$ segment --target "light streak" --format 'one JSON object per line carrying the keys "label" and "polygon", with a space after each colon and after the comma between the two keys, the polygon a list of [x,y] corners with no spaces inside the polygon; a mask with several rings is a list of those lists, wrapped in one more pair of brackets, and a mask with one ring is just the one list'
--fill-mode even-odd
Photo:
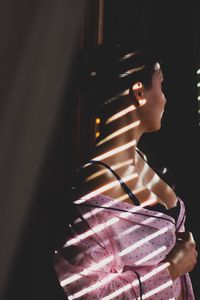
{"label": "light streak", "polygon": [[[140,210],[142,208],[148,205],[155,203],[156,196],[154,195],[152,195],[152,198],[148,200],[147,200],[140,204],[140,206],[134,206],[134,204],[129,204],[132,205],[133,205],[133,210],[132,208],[131,213],[133,213]],[[117,204],[118,203],[120,203],[129,197],[126,193],[125,195],[122,196],[106,204],[104,204],[104,207],[109,208],[110,206],[112,210],[113,202],[113,201]],[[100,212],[104,210],[104,208],[96,208],[89,212],[84,214],[83,217],[86,220]],[[141,191],[145,188],[141,188],[131,192],[136,193],[142,192]],[[102,194],[99,194],[99,196],[105,197],[110,198]],[[78,204],[78,203],[80,204],[82,202],[77,202],[82,200],[80,199],[75,202]],[[78,223],[78,220],[77,220],[75,224]]]}
{"label": "light streak", "polygon": [[[151,199],[149,199],[141,203],[140,206],[135,206],[137,207],[141,207],[141,208],[146,206],[149,205],[155,204],[155,203],[157,200],[157,196],[154,194],[152,194],[151,197]],[[132,191],[134,195],[136,195],[140,193],[146,189],[144,187],[140,187],[142,188],[135,189]],[[126,194],[125,194],[117,198],[117,199],[119,202],[124,201],[130,197]]]}
{"label": "light streak", "polygon": [[141,70],[145,68],[145,65],[143,65],[143,66],[131,69],[126,71],[119,75],[119,78],[122,78],[132,74]]}
{"label": "light streak", "polygon": [[106,124],[108,124],[118,119],[126,114],[128,114],[130,112],[135,110],[137,108],[133,105],[132,105],[127,108],[123,110],[122,110],[119,112],[115,114],[109,118],[108,119],[106,122]]}
{"label": "light streak", "polygon": [[115,96],[104,101],[104,104],[109,104],[113,102],[119,98],[125,96],[129,94],[129,89],[127,89],[122,92],[115,95]]}
{"label": "light streak", "polygon": [[143,177],[148,170],[148,165],[146,164],[145,163],[140,173],[141,174],[141,178],[143,178]]}
{"label": "light streak", "polygon": [[[173,283],[170,279],[169,281],[152,290],[148,292],[144,295],[143,294],[143,299],[147,299],[149,297],[153,295],[155,295],[155,293],[157,293],[163,290],[168,287],[172,286]],[[173,299],[175,300],[175,298],[171,298]]]}
{"label": "light streak", "polygon": [[[136,195],[146,189],[143,187],[140,188],[136,189],[133,190],[133,194]],[[126,194],[123,195],[117,198],[117,200],[121,201],[125,201],[124,200],[129,198],[130,197]]]}
{"label": "light streak", "polygon": [[164,263],[155,269],[141,277],[141,282],[142,282],[150,278],[160,272],[169,267],[170,263],[168,262],[166,263]]}
{"label": "light streak", "polygon": [[97,142],[97,146],[98,146],[118,136],[122,134],[131,129],[132,129],[137,126],[141,123],[140,121],[136,121],[132,123],[131,124],[124,127],[120,129],[109,135],[106,138],[102,139],[98,144]]}
{"label": "light streak", "polygon": [[[144,220],[142,223],[144,225],[142,225],[137,225],[135,224],[126,230],[122,232],[117,236],[116,240],[120,240],[120,239],[128,234],[132,233],[142,227],[142,226],[145,225],[147,225],[152,222],[153,222],[153,218],[151,218]],[[97,250],[99,247],[99,245],[95,245],[97,246],[94,246],[90,249],[93,251]],[[109,243],[109,240],[104,240],[104,244],[105,248]],[[163,215],[160,212],[159,216]],[[77,256],[77,260],[78,258],[80,256]]]}
{"label": "light streak", "polygon": [[[85,239],[89,237],[95,233],[97,233],[102,230],[106,227],[108,228],[110,226],[118,222],[120,217],[121,218],[127,217],[131,214],[128,212],[123,212],[125,213],[121,213],[119,217],[115,217],[104,223],[105,224],[100,224],[94,227],[93,228],[92,230],[88,230],[87,232],[81,234],[74,238],[73,238],[66,242],[65,246],[63,247],[68,247],[77,243],[78,243],[84,239]],[[150,221],[151,218],[150,217],[147,221]],[[145,222],[142,223],[145,224]],[[147,225],[148,222],[146,222]],[[130,230],[130,229],[131,228],[127,229]],[[127,247],[126,251],[128,249]],[[134,245],[136,245],[135,243]]]}
{"label": "light streak", "polygon": [[74,294],[69,296],[68,299],[71,300],[78,298],[88,293],[88,292],[92,292],[94,290],[111,281],[117,277],[119,275],[115,273],[113,275],[113,273],[111,274],[105,278],[101,280],[95,284],[89,287],[85,288],[82,290]]}
{"label": "light streak", "polygon": [[85,275],[86,276],[90,275],[91,273],[92,272],[97,271],[99,268],[104,266],[112,261],[114,257],[113,256],[109,256],[98,263],[93,264],[91,267],[86,269],[79,273],[81,275],[74,275],[66,279],[62,280],[61,281],[60,283],[62,287],[63,287],[75,281]]}
{"label": "light streak", "polygon": [[[153,218],[149,218],[145,220],[142,223],[142,225],[137,225],[135,224],[126,230],[122,232],[117,236],[116,240],[120,240],[120,239],[128,234],[132,233],[140,228],[145,225],[147,225],[152,222],[153,222],[154,219]],[[94,251],[98,249],[97,248],[100,246],[98,245],[91,248],[93,249],[90,250]],[[105,247],[108,245],[109,241],[107,240],[103,242]],[[162,216],[162,213],[160,213],[156,216]],[[64,246],[65,247],[67,247],[66,243]]]}
{"label": "light streak", "polygon": [[159,182],[160,182],[160,179],[157,174],[154,174],[152,178],[146,185],[147,186],[149,190],[151,190],[153,186]]}
{"label": "light streak", "polygon": [[[105,225],[108,229],[108,227],[114,224],[119,221],[120,217],[121,218],[127,217],[131,215],[131,212],[122,212],[118,218],[116,217],[112,218],[108,221],[106,223],[97,225],[98,226],[93,227],[93,229],[86,232],[82,234],[81,234],[77,237],[73,238],[66,242],[65,246],[63,247],[67,247],[75,244],[78,243],[84,239],[88,238],[89,237],[95,233],[97,233],[105,228]],[[93,214],[95,215],[99,212],[98,208],[97,211]],[[150,218],[146,221],[150,221],[151,218]],[[147,223],[149,222],[143,222],[143,224]],[[78,223],[80,222],[75,222]],[[130,230],[129,228],[128,230]]]}
{"label": "light streak", "polygon": [[[96,271],[100,268],[113,261],[114,257],[115,256],[111,255],[97,263],[95,263],[88,268],[81,272],[80,275],[74,275],[66,279],[61,281],[61,285],[62,287],[65,286],[78,279],[81,278],[82,275],[88,275],[92,272]],[[120,252],[119,251],[119,256],[122,257],[147,242],[164,233],[169,229],[166,227],[164,227],[156,232],[141,240]]]}
{"label": "light streak", "polygon": [[[128,284],[114,292],[107,296],[101,299],[104,300],[109,300],[113,299],[117,296],[118,296],[124,292],[125,292],[133,288],[133,287],[138,285],[138,278],[136,281],[135,279],[132,283]],[[145,275],[140,277],[141,282],[143,282],[147,279],[148,279],[164,269],[166,269],[169,265],[169,263],[167,263],[160,266],[154,270]],[[174,283],[170,280],[169,281],[162,285],[152,291],[149,292],[149,293],[153,292],[153,294],[166,288],[169,286],[170,286]],[[145,294],[143,299],[145,299],[151,294]],[[140,299],[139,297],[137,300]]]}
{"label": "light streak", "polygon": [[167,247],[165,246],[163,246],[158,249],[147,255],[143,258],[136,262],[135,265],[140,265],[156,256],[167,249]]}
{"label": "light streak", "polygon": [[113,299],[118,296],[127,291],[133,288],[132,284],[130,284],[132,283],[128,284],[114,292],[107,296],[101,299],[104,300],[109,300]]}
{"label": "light streak", "polygon": [[[74,294],[69,296],[69,300],[77,299],[77,298],[82,296],[90,292],[91,292],[116,278],[119,274],[113,273],[107,276],[103,279],[93,285],[86,288]],[[114,292],[107,296],[102,299],[103,300],[110,300],[119,295],[131,289],[135,286],[138,286],[138,279],[137,279]],[[161,285],[153,290],[148,292],[144,295],[143,294],[143,299],[145,299],[150,296],[155,294],[157,292],[161,291],[166,288],[172,285],[173,283],[171,280],[166,283]],[[159,267],[155,270],[152,272],[148,272],[151,273],[148,277],[149,278],[153,276],[164,269],[169,265],[164,264],[166,265]],[[146,275],[141,277],[141,282],[143,282],[147,279]]]}
{"label": "light streak", "polygon": [[[133,159],[129,159],[131,160],[128,160],[122,163],[116,164],[111,166],[112,169],[115,170],[119,169],[125,166],[133,164]],[[106,173],[107,171],[107,169],[102,169],[104,170],[101,170],[92,175],[87,177],[86,181],[89,181],[98,177]]]}
{"label": "light streak", "polygon": [[101,224],[100,224],[96,226],[91,230],[90,230],[85,233],[78,235],[78,237],[73,238],[68,241],[67,241],[65,245],[68,246],[74,245],[74,244],[78,243],[84,239],[85,239],[89,237],[95,233],[97,233],[106,228],[104,227],[106,226],[108,227],[116,223],[117,221],[118,223],[118,218],[115,217],[111,219],[104,224],[105,223]]}
{"label": "light streak", "polygon": [[118,62],[124,61],[125,60],[136,55],[140,53],[142,51],[134,51],[136,52],[131,52],[127,54],[126,53],[123,57],[122,55],[122,58],[119,59]]}
{"label": "light streak", "polygon": [[[90,199],[91,198],[103,193],[104,192],[110,189],[111,189],[119,184],[118,181],[114,181],[110,183],[105,185],[104,186],[93,191],[87,194],[74,202],[77,204],[80,204],[85,202],[85,201]],[[134,173],[136,174],[132,174],[127,176],[123,178],[123,181],[126,182],[133,179],[138,177],[138,174]]]}
{"label": "light streak", "polygon": [[109,151],[104,154],[101,155],[91,159],[95,160],[102,160],[114,155],[125,150],[127,150],[127,149],[132,147],[136,145],[136,141],[134,140],[130,142],[125,144],[125,145],[120,146],[115,149]]}
{"label": "light streak", "polygon": [[169,228],[165,227],[163,228],[143,239],[137,242],[120,252],[119,255],[121,257],[129,253],[142,245],[147,242],[155,238],[160,235],[165,233],[168,229]]}

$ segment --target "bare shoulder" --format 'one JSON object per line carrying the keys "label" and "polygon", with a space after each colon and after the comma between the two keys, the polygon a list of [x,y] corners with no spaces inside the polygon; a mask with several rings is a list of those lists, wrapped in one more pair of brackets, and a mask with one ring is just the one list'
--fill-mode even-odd
{"label": "bare shoulder", "polygon": [[139,158],[138,156],[138,170],[142,181],[145,186],[160,199],[170,208],[176,206],[177,202],[177,197],[173,189],[169,186],[165,180],[161,178],[157,172],[151,167],[147,161],[147,160],[141,158],[142,152]]}

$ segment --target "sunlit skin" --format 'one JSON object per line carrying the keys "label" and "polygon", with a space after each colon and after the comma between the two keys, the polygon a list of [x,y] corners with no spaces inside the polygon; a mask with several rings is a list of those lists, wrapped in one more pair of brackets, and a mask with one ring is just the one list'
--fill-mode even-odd
{"label": "sunlit skin", "polygon": [[[118,171],[119,177],[124,178],[133,173],[133,179],[127,183],[133,192],[140,191],[137,195],[141,203],[154,199],[154,203],[160,202],[168,208],[172,207],[176,205],[176,196],[171,188],[158,177],[155,173],[139,155],[136,151],[137,144],[141,137],[146,132],[153,132],[159,130],[161,126],[161,122],[166,102],[162,89],[163,74],[158,64],[152,79],[152,85],[149,89],[143,86],[140,95],[134,90],[135,99],[127,98],[118,109],[106,120],[93,152],[93,159],[100,160],[111,166],[115,166],[116,164],[123,163],[128,160],[132,160],[132,164],[125,166]],[[109,170],[97,178],[91,180],[91,176],[95,177],[95,173],[99,172],[103,169],[98,166],[90,166],[88,171],[88,175],[86,179],[89,189],[93,190],[115,180],[115,179]],[[129,198],[125,196],[124,192],[119,185],[113,189],[105,192],[103,194],[116,198],[125,197],[124,200],[130,202]],[[118,153],[118,149],[132,142],[135,142],[130,147]],[[136,177],[135,174],[141,175]],[[115,149],[117,153],[115,156]],[[114,153],[111,155],[108,153]]]}
{"label": "sunlit skin", "polygon": [[[133,163],[133,160],[131,159],[126,161],[123,163],[117,164],[113,166],[111,166],[113,170],[117,170],[124,166],[125,166],[129,165]],[[105,169],[103,170],[102,170],[94,174],[87,178],[87,180],[91,180],[106,173],[107,170]]]}

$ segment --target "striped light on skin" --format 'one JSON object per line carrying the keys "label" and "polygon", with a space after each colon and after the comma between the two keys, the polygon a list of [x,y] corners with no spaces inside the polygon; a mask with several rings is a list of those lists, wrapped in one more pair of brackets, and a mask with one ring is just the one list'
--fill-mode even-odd
{"label": "striped light on skin", "polygon": [[159,181],[160,183],[160,179],[155,173],[152,178],[147,184],[146,186],[150,189],[148,190],[151,190],[153,186],[157,184]]}
{"label": "striped light on skin", "polygon": [[136,121],[132,123],[118,130],[117,130],[113,133],[109,135],[106,138],[102,139],[98,144],[97,142],[97,146],[98,146],[105,143],[105,142],[109,141],[114,138],[126,132],[131,129],[136,128],[134,127],[140,126],[138,125],[142,122],[138,121]]}
{"label": "striped light on skin", "polygon": [[[114,181],[110,183],[103,186],[102,187],[95,190],[87,194],[74,202],[77,204],[80,204],[85,202],[85,201],[90,199],[91,198],[103,193],[104,192],[114,187],[118,186],[118,181]],[[134,173],[136,174],[132,174],[123,178],[124,183],[125,182],[129,182],[128,181],[138,177],[138,174]]]}
{"label": "striped light on skin", "polygon": [[136,141],[134,140],[130,142],[116,148],[107,152],[106,153],[96,157],[92,158],[94,160],[101,160],[105,159],[114,155],[130,148],[136,145]]}
{"label": "striped light on skin", "polygon": [[[152,194],[151,197],[151,199],[145,201],[140,204],[140,206],[138,206],[134,207],[135,211],[135,212],[148,205],[150,205],[155,204],[155,203],[157,200],[157,196],[154,194]],[[117,198],[116,197],[117,202],[121,202],[124,201],[130,197],[126,194],[125,194],[121,196]],[[133,194],[136,195],[142,192],[145,188],[143,187],[140,188],[132,190]]]}
{"label": "striped light on skin", "polygon": [[137,108],[133,105],[129,106],[129,107],[125,109],[120,111],[120,112],[115,114],[109,118],[106,122],[106,124],[108,124],[118,119],[131,112],[135,110]]}
{"label": "striped light on skin", "polygon": [[[125,109],[115,114],[109,118],[108,119],[106,122],[106,124],[108,124],[118,119],[131,112],[135,110],[136,108],[133,104],[131,105]],[[146,99],[141,99],[140,104],[141,106],[146,104]]]}
{"label": "striped light on skin", "polygon": [[[118,202],[124,201],[129,198],[130,198],[130,196],[126,194],[125,194],[121,196],[116,199],[116,200],[120,201]],[[136,195],[141,192],[146,188],[142,187],[141,188],[135,189],[132,191],[134,195]]]}
{"label": "striped light on skin", "polygon": [[[125,162],[113,165],[111,167],[114,171],[119,169],[125,166],[127,166],[133,164],[133,159],[132,159],[125,161]],[[94,179],[106,173],[107,171],[107,169],[102,169],[104,170],[101,170],[88,177],[87,177],[86,181],[89,181]]]}

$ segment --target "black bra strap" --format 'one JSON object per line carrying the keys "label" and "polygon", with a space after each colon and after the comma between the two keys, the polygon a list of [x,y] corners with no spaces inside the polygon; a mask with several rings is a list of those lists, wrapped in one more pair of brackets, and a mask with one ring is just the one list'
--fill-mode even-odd
{"label": "black bra strap", "polygon": [[128,187],[115,171],[109,166],[103,162],[94,160],[90,160],[89,163],[100,164],[102,165],[111,171],[116,178],[117,179],[124,190],[128,195],[136,206],[140,205],[140,203],[138,199],[137,198]]}
{"label": "black bra strap", "polygon": [[143,160],[147,162],[146,158],[144,156],[138,148],[136,148],[137,153],[138,153]]}

